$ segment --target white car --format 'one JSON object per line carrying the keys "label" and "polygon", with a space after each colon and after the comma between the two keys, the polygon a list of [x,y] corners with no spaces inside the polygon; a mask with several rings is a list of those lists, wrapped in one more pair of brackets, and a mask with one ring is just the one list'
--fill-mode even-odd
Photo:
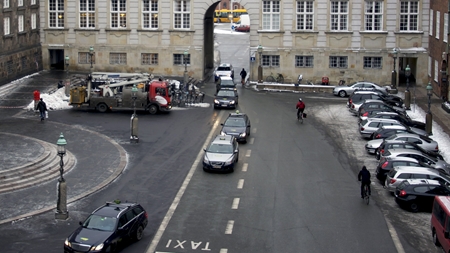
{"label": "white car", "polygon": [[388,93],[388,87],[383,87],[377,84],[372,82],[363,81],[359,81],[352,84],[346,85],[336,86],[333,91],[333,94],[341,97],[345,97],[351,95],[354,91],[361,90],[369,91],[374,90],[378,90],[382,92],[383,94],[387,95]]}

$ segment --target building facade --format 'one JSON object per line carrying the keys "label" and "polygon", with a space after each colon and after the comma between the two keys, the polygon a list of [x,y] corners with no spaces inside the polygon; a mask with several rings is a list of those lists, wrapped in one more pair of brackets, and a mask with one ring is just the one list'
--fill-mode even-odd
{"label": "building facade", "polygon": [[32,73],[36,72],[42,69],[41,50],[39,32],[39,6],[37,0],[2,0],[0,3],[1,17],[1,25],[0,29],[2,37],[0,40],[0,84],[4,84],[11,81]]}
{"label": "building facade", "polygon": [[[412,71],[411,79],[419,83],[428,83],[428,49],[430,0],[386,0],[382,1],[344,0],[333,1],[317,0],[282,0],[260,1],[240,0],[240,4],[249,14],[251,23],[250,38],[250,78],[256,81],[258,65],[262,65],[264,78],[272,73],[282,73],[286,80],[294,82],[299,74],[303,74],[304,79],[317,82],[324,76],[328,76],[332,85],[343,79],[348,83],[359,80],[368,80],[383,84],[391,84],[391,72],[395,69],[399,72],[398,81],[404,80],[403,71],[408,64]],[[92,62],[93,71],[134,72],[148,72],[165,76],[182,76],[186,67],[190,76],[201,79],[214,68],[214,32],[213,14],[220,1],[208,0],[84,0],[76,1],[54,0],[40,0],[41,14],[40,24],[43,64],[45,69],[62,62],[65,56],[69,56],[69,70],[89,71]],[[258,46],[263,50],[257,51]]]}

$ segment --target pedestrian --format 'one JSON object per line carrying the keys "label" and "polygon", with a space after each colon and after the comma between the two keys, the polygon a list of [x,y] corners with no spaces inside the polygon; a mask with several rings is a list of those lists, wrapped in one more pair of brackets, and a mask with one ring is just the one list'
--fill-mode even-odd
{"label": "pedestrian", "polygon": [[46,115],[45,116],[47,109],[46,104],[41,97],[39,103],[38,101],[37,107],[40,113],[41,121],[43,121],[44,120]]}
{"label": "pedestrian", "polygon": [[34,101],[34,109],[36,112],[37,108],[37,105],[40,99],[40,92],[37,90],[36,89],[33,93]]}
{"label": "pedestrian", "polygon": [[247,75],[247,73],[244,68],[243,68],[240,73],[241,79],[241,84],[244,85],[245,83],[245,79]]}

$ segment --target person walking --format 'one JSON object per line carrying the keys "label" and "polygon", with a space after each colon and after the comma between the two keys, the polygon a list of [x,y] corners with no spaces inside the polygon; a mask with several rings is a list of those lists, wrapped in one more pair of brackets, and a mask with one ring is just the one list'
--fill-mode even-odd
{"label": "person walking", "polygon": [[244,85],[245,83],[245,79],[247,75],[247,73],[244,68],[243,68],[240,73],[241,79],[241,84]]}
{"label": "person walking", "polygon": [[41,120],[42,122],[45,118],[45,116],[47,109],[46,104],[41,97],[40,100],[37,105],[37,107],[40,113]]}

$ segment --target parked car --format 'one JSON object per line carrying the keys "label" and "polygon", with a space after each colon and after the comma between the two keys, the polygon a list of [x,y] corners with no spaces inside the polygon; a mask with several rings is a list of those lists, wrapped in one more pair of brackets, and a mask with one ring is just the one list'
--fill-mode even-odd
{"label": "parked car", "polygon": [[450,165],[446,162],[443,160],[438,159],[427,155],[417,150],[409,149],[391,149],[386,151],[385,151],[383,155],[381,155],[380,159],[382,159],[382,157],[411,157],[416,159],[420,162],[428,165],[433,168],[437,170],[439,170],[448,174],[450,173]]}
{"label": "parked car", "polygon": [[404,103],[403,99],[395,95],[389,94],[386,95],[384,92],[380,91],[375,89],[375,90],[372,91],[378,93],[382,99],[385,103],[391,105],[391,106],[402,107]]}
{"label": "parked car", "polygon": [[142,239],[144,230],[148,222],[148,217],[147,213],[141,205],[137,203],[113,203],[109,202],[104,205],[94,210],[84,222],[80,222],[80,226],[64,241],[64,253],[91,252],[115,252],[120,248],[122,243],[130,239],[138,241]]}
{"label": "parked car", "polygon": [[395,199],[397,204],[402,207],[406,207],[408,209],[413,212],[424,211],[431,211],[433,206],[433,202],[436,196],[450,196],[450,184],[441,181],[425,179],[407,179],[397,186],[395,193]]}
{"label": "parked car", "polygon": [[433,204],[431,219],[431,233],[435,246],[441,246],[444,252],[450,252],[450,238],[449,234],[450,228],[450,197],[446,196],[435,196]]}
{"label": "parked car", "polygon": [[[371,117],[376,114],[382,112],[388,112],[398,114],[398,111],[397,111],[393,109],[383,108],[384,109],[376,108],[378,109],[373,109],[367,110],[362,114],[359,117],[359,122],[361,122],[361,121]],[[407,115],[406,112],[405,115]]]}
{"label": "parked car", "polygon": [[394,149],[411,149],[418,150],[425,154],[429,156],[440,160],[444,160],[443,156],[438,152],[423,149],[423,148],[416,143],[403,140],[389,140],[385,139],[380,145],[376,151],[375,153],[377,159],[380,159],[381,155],[383,155],[387,150]]}
{"label": "parked car", "polygon": [[370,100],[365,100],[358,109],[357,116],[359,117],[365,112],[368,110],[377,109],[383,109],[387,110],[392,111],[392,110],[400,114],[405,114],[405,109],[404,109],[400,107],[392,106],[387,104],[382,100],[374,100],[368,99]]}
{"label": "parked car", "polygon": [[235,108],[238,104],[238,94],[236,90],[221,89],[215,94],[214,103],[214,108]]}
{"label": "parked car", "polygon": [[443,182],[450,183],[450,179],[449,175],[440,171],[434,169],[421,167],[403,166],[395,166],[392,170],[388,172],[385,182],[385,188],[391,192],[395,192],[396,187],[403,181],[407,179],[428,179],[437,180]]}
{"label": "parked car", "polygon": [[336,86],[333,90],[333,94],[341,97],[345,97],[351,95],[354,91],[359,90],[364,90],[368,91],[376,89],[376,90],[380,90],[382,92],[386,95],[388,94],[388,88],[386,87],[382,87],[376,83],[364,81],[359,81],[354,83],[347,85]]}
{"label": "parked car", "polygon": [[249,32],[250,30],[250,21],[249,16],[248,14],[244,14],[242,15],[241,15],[239,20],[235,25],[235,31],[244,32]]}
{"label": "parked car", "polygon": [[223,76],[221,76],[218,80],[216,84],[216,92],[217,92],[222,89],[228,89],[237,90],[236,87],[236,85],[231,77]]}
{"label": "parked car", "polygon": [[[430,152],[439,152],[439,150],[438,143],[430,138],[423,135],[419,135],[414,133],[398,133],[390,136],[385,139],[374,139],[370,141],[369,140],[365,146],[367,152],[373,154],[375,154],[377,149],[378,149],[385,140],[395,140],[408,142],[418,144],[416,145],[421,147],[421,148]],[[386,152],[386,146],[385,148],[384,152],[385,150]],[[416,148],[411,148],[414,149]]]}
{"label": "parked car", "polygon": [[372,138],[373,140],[378,139],[383,139],[383,140],[395,134],[403,133],[407,132],[414,133],[413,131],[409,130],[409,128],[405,126],[401,125],[395,125],[393,126],[383,126],[373,133]]}
{"label": "parked car", "polygon": [[426,124],[422,122],[413,120],[406,114],[390,112],[380,112],[373,115],[369,118],[379,118],[394,119],[400,122],[404,125],[411,127],[420,129],[424,131],[425,133],[425,130]]}
{"label": "parked car", "polygon": [[370,139],[372,138],[372,134],[382,126],[393,125],[401,125],[401,123],[395,120],[375,119],[374,119],[369,118],[359,123],[359,131],[362,137],[365,138]]}
{"label": "parked car", "polygon": [[238,142],[242,142],[246,144],[248,136],[250,136],[251,129],[251,125],[250,120],[247,114],[241,113],[231,113],[227,118],[223,124],[220,124],[223,126],[221,130],[221,135],[231,135],[235,137]]}
{"label": "parked car", "polygon": [[379,162],[376,169],[376,177],[384,187],[385,183],[385,182],[387,174],[390,170],[397,166],[402,166],[423,167],[428,167],[428,166],[421,163],[416,159],[408,157],[397,157],[393,158],[384,158],[381,160]]}
{"label": "parked car", "polygon": [[[351,112],[351,110],[354,110],[356,113],[358,109],[358,108],[364,101],[368,99],[372,99],[376,100],[377,99],[381,99],[379,95],[377,93],[370,91],[356,91],[350,95],[347,102],[347,106]],[[353,104],[357,104],[357,106],[353,107]]]}
{"label": "parked car", "polygon": [[239,159],[239,146],[237,141],[235,137],[230,135],[217,135],[214,139],[208,147],[209,148],[204,149],[205,153],[203,160],[203,170],[206,171],[231,172],[233,172],[235,165]]}
{"label": "parked car", "polygon": [[215,69],[214,73],[214,77],[216,82],[218,81],[220,77],[225,76],[225,77],[229,77],[232,79],[234,79],[234,69],[232,65],[228,63],[222,63]]}

